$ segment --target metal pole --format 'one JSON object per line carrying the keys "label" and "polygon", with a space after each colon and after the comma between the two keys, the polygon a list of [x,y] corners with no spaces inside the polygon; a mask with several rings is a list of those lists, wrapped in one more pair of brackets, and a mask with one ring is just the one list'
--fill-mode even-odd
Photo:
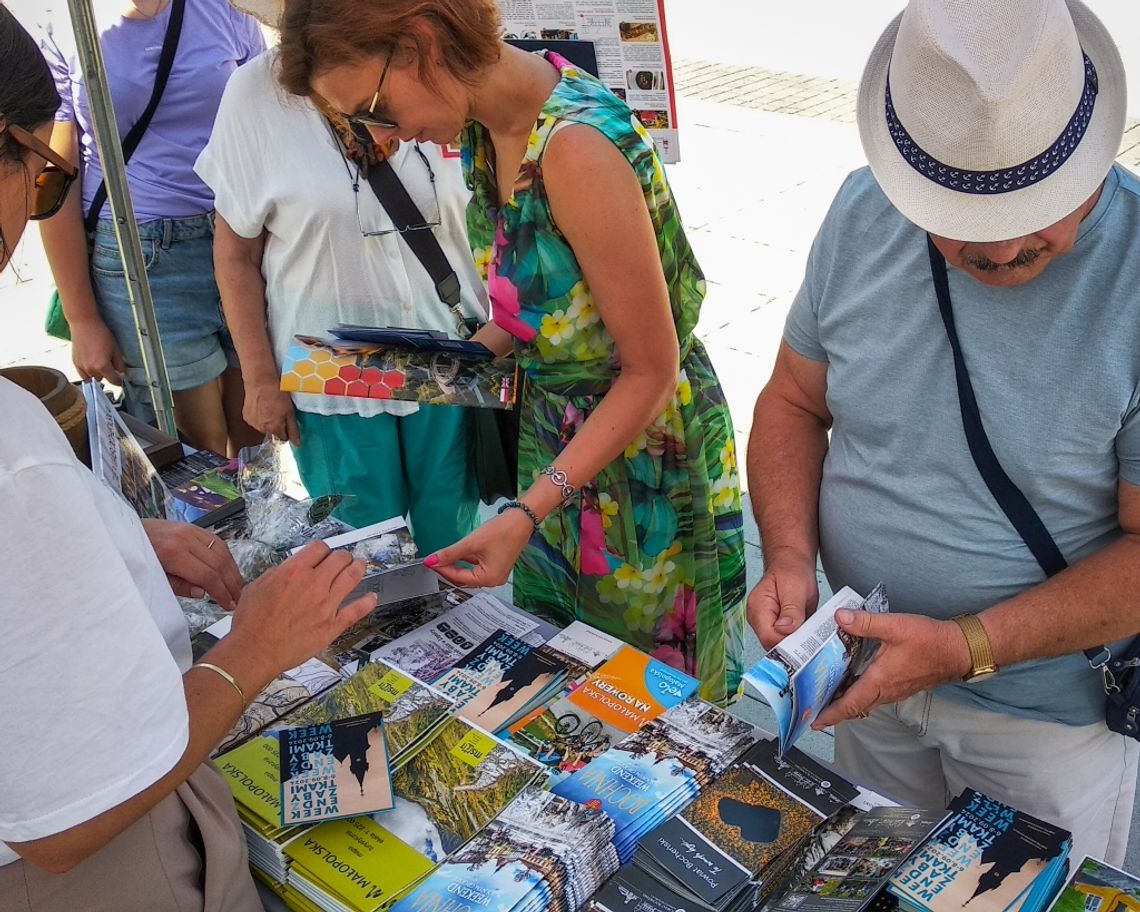
{"label": "metal pole", "polygon": [[109,89],[91,0],[68,0],[77,49],[87,91],[89,108],[118,242],[124,266],[128,294],[138,334],[144,369],[159,429],[170,436],[177,436],[173,410],[173,401],[137,226],[126,174],[119,133]]}

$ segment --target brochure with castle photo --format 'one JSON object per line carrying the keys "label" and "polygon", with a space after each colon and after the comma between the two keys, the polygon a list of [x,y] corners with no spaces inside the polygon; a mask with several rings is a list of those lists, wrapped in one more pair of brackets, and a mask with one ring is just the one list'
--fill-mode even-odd
{"label": "brochure with castle photo", "polygon": [[390,808],[394,804],[382,713],[371,713],[353,717],[283,729],[278,732],[281,787],[281,825],[288,826],[359,815]]}

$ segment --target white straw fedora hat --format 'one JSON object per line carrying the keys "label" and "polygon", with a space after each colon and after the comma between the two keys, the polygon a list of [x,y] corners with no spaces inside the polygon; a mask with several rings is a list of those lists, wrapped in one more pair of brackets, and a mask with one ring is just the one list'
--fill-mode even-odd
{"label": "white straw fedora hat", "polygon": [[1125,74],[1117,48],[1101,22],[1079,0],[912,0],[879,39],[864,70],[857,101],[857,120],[865,153],[877,181],[892,203],[906,218],[931,233],[956,240],[982,242],[1018,238],[1048,227],[1076,210],[1092,196],[1111,168],[1123,134],[1126,104]]}

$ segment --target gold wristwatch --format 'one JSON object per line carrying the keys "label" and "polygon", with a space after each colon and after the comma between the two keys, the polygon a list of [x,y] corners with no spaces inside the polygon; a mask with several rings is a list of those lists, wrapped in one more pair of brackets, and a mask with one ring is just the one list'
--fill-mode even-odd
{"label": "gold wristwatch", "polygon": [[967,683],[974,683],[995,675],[999,669],[995,662],[990,642],[983,625],[975,614],[964,614],[950,618],[961,630],[965,638],[969,650],[972,667],[962,680]]}

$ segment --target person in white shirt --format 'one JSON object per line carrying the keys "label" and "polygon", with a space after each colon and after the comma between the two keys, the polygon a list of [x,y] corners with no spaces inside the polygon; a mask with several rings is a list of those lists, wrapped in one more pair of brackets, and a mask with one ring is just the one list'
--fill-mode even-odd
{"label": "person in white shirt", "polygon": [[[253,697],[278,674],[320,651],[375,605],[372,594],[340,606],[363,575],[363,564],[318,542],[245,588],[227,549],[214,535],[196,526],[155,521],[142,524],[122,499],[77,461],[59,427],[36,399],[5,379],[0,384],[0,575],[5,593],[0,602],[0,691],[3,695],[4,762],[0,766],[0,908],[22,912],[173,912],[193,908],[209,912],[253,912],[262,908],[249,874],[244,839],[228,789],[207,758]],[[29,218],[46,218],[61,206],[77,170],[46,145],[59,95],[35,42],[0,3],[0,269],[6,266]],[[234,613],[232,633],[192,665],[188,633],[174,591],[189,594],[203,589]]]}
{"label": "person in white shirt", "polygon": [[[318,107],[319,99],[290,96],[277,84],[277,50],[270,50],[234,73],[228,82],[209,142],[197,161],[196,172],[214,192],[216,210],[215,267],[227,322],[241,362],[246,392],[245,419],[255,429],[292,442],[301,479],[311,495],[352,494],[336,515],[357,526],[407,514],[418,549],[423,555],[455,542],[476,527],[478,498],[470,468],[470,416],[463,408],[280,391],[280,367],[294,334],[323,335],[337,323],[444,330],[455,336],[460,320],[486,321],[486,296],[466,239],[466,191],[458,157],[434,143],[394,143],[382,149],[361,143],[338,115]],[[461,299],[456,313],[441,301],[432,280],[377,198],[364,174],[376,157],[386,157],[432,231],[461,284]]]}

